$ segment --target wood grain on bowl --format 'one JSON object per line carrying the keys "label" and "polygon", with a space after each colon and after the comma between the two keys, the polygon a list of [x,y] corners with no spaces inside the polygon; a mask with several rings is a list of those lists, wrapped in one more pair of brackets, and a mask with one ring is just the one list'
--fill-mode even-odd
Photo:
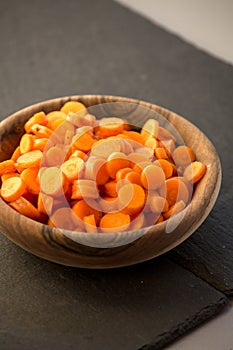
{"label": "wood grain on bowl", "polygon": [[[0,123],[0,162],[10,157],[24,132],[24,124],[33,114],[42,110],[46,113],[55,110],[59,110],[68,100],[80,101],[88,107],[96,106],[102,116],[109,116],[109,102],[128,102],[128,108],[118,105],[115,111],[111,109],[111,116],[119,116],[128,120],[130,124],[142,125],[157,112],[173,125],[183,139],[186,145],[192,148],[198,159],[208,167],[206,173],[201,181],[197,184],[191,201],[184,212],[150,228],[146,233],[129,243],[109,248],[98,248],[82,244],[69,238],[58,229],[34,221],[16,212],[0,198],[0,229],[9,239],[28,251],[42,258],[65,265],[90,268],[108,268],[131,265],[147,260],[162,254],[173,248],[185,240],[198,228],[208,215],[216,200],[219,191],[221,180],[221,168],[219,159],[214,147],[207,137],[195,126],[185,119],[177,114],[159,106],[145,102],[127,98],[113,96],[91,95],[84,95],[58,98],[42,102],[26,108],[17,112]],[[137,113],[138,108],[145,111],[144,113]]]}

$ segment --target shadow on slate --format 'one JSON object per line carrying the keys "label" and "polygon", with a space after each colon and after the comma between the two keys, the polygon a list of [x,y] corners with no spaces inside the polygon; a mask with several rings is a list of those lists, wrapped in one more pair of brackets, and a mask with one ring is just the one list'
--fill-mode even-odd
{"label": "shadow on slate", "polygon": [[193,327],[214,315],[224,307],[227,298],[188,271],[164,258],[159,258],[136,266],[112,270],[88,270],[65,267],[47,262],[31,255],[11,243],[4,237],[0,236],[1,249],[0,262],[1,266],[0,275],[0,328],[1,350],[31,350],[72,349],[93,350],[112,349],[110,350],[160,349]]}
{"label": "shadow on slate", "polygon": [[[176,250],[178,261],[225,292],[230,293],[233,288],[232,247],[230,240],[232,233],[232,216],[231,211],[233,178],[228,175],[232,173],[232,119],[233,67],[206,54],[121,6],[109,0],[94,1],[90,0],[56,0],[56,6],[49,0],[10,0],[0,4],[0,34],[1,48],[0,63],[0,119],[21,108],[44,99],[71,94],[100,93],[134,97],[162,105],[183,115],[200,127],[215,144],[223,165],[223,183],[221,195],[212,213],[196,234]],[[97,349],[103,349],[103,340],[115,348],[136,349],[148,343],[150,348],[158,349],[179,335],[214,314],[223,307],[226,300],[224,296],[181,267],[165,258],[156,259],[150,262],[133,267],[111,271],[87,271],[62,267],[35,258],[16,247],[1,236],[0,264],[0,301],[0,335],[3,345],[2,349],[56,349],[75,348],[92,349],[94,341]]]}

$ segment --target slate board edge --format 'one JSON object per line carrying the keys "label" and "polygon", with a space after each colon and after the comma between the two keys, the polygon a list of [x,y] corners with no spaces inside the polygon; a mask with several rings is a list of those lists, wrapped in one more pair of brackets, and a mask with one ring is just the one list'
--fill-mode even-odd
{"label": "slate board edge", "polygon": [[150,344],[146,344],[136,350],[159,350],[164,349],[164,347],[172,343],[185,334],[211,319],[221,312],[224,308],[229,302],[226,296],[221,296],[217,302],[212,304],[208,305],[195,314],[192,319],[188,319],[178,325],[169,331],[161,334],[156,338],[158,338],[154,343],[153,340]]}

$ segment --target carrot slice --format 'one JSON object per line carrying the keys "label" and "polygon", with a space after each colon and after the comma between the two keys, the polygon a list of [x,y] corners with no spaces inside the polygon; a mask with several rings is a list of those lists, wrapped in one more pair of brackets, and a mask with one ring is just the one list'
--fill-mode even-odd
{"label": "carrot slice", "polygon": [[62,106],[61,111],[67,115],[70,113],[77,113],[84,110],[85,112],[86,108],[85,105],[80,102],[76,101],[68,101]]}
{"label": "carrot slice", "polygon": [[171,163],[168,161],[164,159],[160,159],[156,160],[153,164],[154,164],[161,167],[164,173],[166,179],[171,177],[173,173],[173,167],[172,163]]}
{"label": "carrot slice", "polygon": [[48,121],[48,120],[44,112],[42,111],[37,113],[36,113],[25,123],[24,127],[27,133],[28,133],[32,132],[31,128],[36,124],[43,125],[47,125]]}
{"label": "carrot slice", "polygon": [[15,164],[14,160],[10,159],[8,160],[7,160],[0,162],[0,176],[2,176],[4,174],[10,173],[14,173],[16,170]]}
{"label": "carrot slice", "polygon": [[191,148],[187,146],[183,145],[176,148],[175,149],[172,154],[173,159],[176,166],[186,166],[190,164],[191,162],[195,161],[195,155]]}
{"label": "carrot slice", "polygon": [[110,197],[117,197],[117,182],[115,181],[108,181],[104,186],[104,190],[106,195]]}
{"label": "carrot slice", "polygon": [[80,158],[84,160],[85,162],[88,158],[88,156],[82,151],[76,149],[70,156],[69,159],[78,158]]}
{"label": "carrot slice", "polygon": [[150,197],[150,199],[149,204],[152,212],[158,213],[162,213],[168,211],[169,207],[168,201],[164,198],[160,196],[152,196],[154,197]]}
{"label": "carrot slice", "polygon": [[158,141],[153,137],[149,137],[145,142],[145,146],[153,150],[155,150],[158,146]]}
{"label": "carrot slice", "polygon": [[116,176],[116,180],[117,182],[125,178],[126,174],[130,173],[131,171],[132,173],[132,168],[126,167],[127,168],[120,169],[117,171]]}
{"label": "carrot slice", "polygon": [[124,179],[130,182],[131,183],[137,184],[141,186],[142,186],[141,179],[141,178],[140,174],[134,171],[130,171],[132,172],[128,172],[125,176]]}
{"label": "carrot slice", "polygon": [[185,202],[181,200],[180,200],[170,207],[170,208],[167,212],[163,214],[165,219],[167,219],[174,215],[175,215],[182,211],[186,206]]}
{"label": "carrot slice", "polygon": [[143,154],[138,153],[134,152],[135,153],[130,153],[128,156],[128,158],[130,162],[130,167],[134,167],[136,164],[147,161],[147,162],[149,161],[147,157]]}
{"label": "carrot slice", "polygon": [[69,230],[74,231],[75,229],[81,222],[74,214],[71,208],[66,207],[62,207],[62,208],[57,209],[50,217],[49,221],[51,226],[59,228],[66,230]]}
{"label": "carrot slice", "polygon": [[13,172],[15,173],[7,173],[2,175],[1,177],[1,181],[3,182],[7,180],[9,178],[16,177],[20,177],[20,174]]}
{"label": "carrot slice", "polygon": [[99,203],[101,210],[105,213],[115,212],[118,211],[118,198],[110,197],[109,197],[105,195],[99,199]]}
{"label": "carrot slice", "polygon": [[154,152],[157,159],[167,159],[168,157],[168,155],[165,149],[166,148],[161,147],[157,147],[155,150],[155,152]]}
{"label": "carrot slice", "polygon": [[35,150],[39,150],[43,152],[48,142],[48,138],[37,138],[36,140],[35,138],[33,144],[32,149]]}
{"label": "carrot slice", "polygon": [[43,154],[40,150],[34,150],[27,153],[23,154],[17,159],[17,163],[20,167],[24,168],[33,167],[39,167]]}
{"label": "carrot slice", "polygon": [[44,152],[43,159],[43,164],[45,164],[47,166],[58,166],[62,165],[66,158],[67,153],[67,149],[64,145],[60,144],[56,144],[58,145],[53,146],[48,149],[47,148]]}
{"label": "carrot slice", "polygon": [[97,233],[97,230],[95,218],[94,214],[90,214],[92,215],[85,216],[83,219],[86,231],[89,233]]}
{"label": "carrot slice", "polygon": [[140,212],[143,208],[144,207],[146,198],[145,193],[142,187],[136,184],[126,184],[119,189],[118,194],[119,204],[119,208],[122,212],[130,215],[134,215]]}
{"label": "carrot slice", "polygon": [[196,161],[195,161],[188,165],[184,171],[184,178],[188,181],[195,183],[199,181],[204,175],[206,171],[206,167],[203,163]]}
{"label": "carrot slice", "polygon": [[146,139],[152,136],[152,137],[156,137],[158,134],[159,124],[157,120],[153,119],[148,119],[141,130],[141,135]]}
{"label": "carrot slice", "polygon": [[48,138],[52,135],[53,131],[47,127],[39,124],[36,124],[31,127],[31,132],[37,136],[38,137],[44,138]]}
{"label": "carrot slice", "polygon": [[96,199],[100,196],[99,195],[98,191],[96,187],[96,182],[95,182],[91,180],[84,179],[81,179],[73,181],[72,188],[72,192],[71,199],[83,199],[89,198]]}
{"label": "carrot slice", "polygon": [[41,221],[42,217],[39,211],[34,207],[32,203],[22,196],[17,199],[9,203],[10,206],[21,214],[25,216],[34,220]]}
{"label": "carrot slice", "polygon": [[8,202],[14,201],[18,199],[19,197],[23,195],[26,190],[26,186],[20,177],[12,177],[3,182],[1,189],[1,195],[4,200]]}
{"label": "carrot slice", "polygon": [[133,171],[134,171],[140,174],[142,173],[143,169],[149,165],[151,165],[153,164],[149,161],[144,161],[136,163],[133,167]]}
{"label": "carrot slice", "polygon": [[99,158],[94,156],[90,156],[87,160],[85,164],[85,178],[88,179],[96,181],[97,184],[99,185],[103,185],[109,180],[109,176],[106,167],[106,162],[103,158]]}
{"label": "carrot slice", "polygon": [[119,212],[115,213],[110,213],[106,214],[102,217],[100,221],[100,225],[99,225],[102,231],[102,232],[107,233],[122,232],[128,229],[128,228],[130,224],[130,216],[126,214]]}
{"label": "carrot slice", "polygon": [[33,194],[37,195],[40,191],[40,187],[39,183],[38,174],[39,169],[38,167],[36,168],[28,168],[23,170],[20,176],[21,176],[21,178],[26,185],[28,191]]}
{"label": "carrot slice", "polygon": [[52,197],[40,192],[38,196],[38,198],[37,207],[39,212],[49,216],[50,215],[52,214],[53,206],[53,199]]}
{"label": "carrot slice", "polygon": [[123,132],[124,128],[124,120],[123,120],[120,118],[113,117],[109,117],[107,118],[102,118],[99,123],[99,125],[98,132],[101,137],[104,138],[111,136],[115,136]]}
{"label": "carrot slice", "polygon": [[94,156],[101,158],[106,158],[114,152],[120,152],[121,150],[121,142],[119,139],[115,138],[113,139],[106,139],[100,140],[94,143],[92,147],[92,150],[91,155]]}
{"label": "carrot slice", "polygon": [[28,152],[32,150],[34,142],[34,140],[33,135],[29,134],[24,134],[21,139],[20,142],[20,153],[23,154]]}
{"label": "carrot slice", "polygon": [[169,131],[168,130],[164,128],[159,126],[158,131],[157,139],[159,140],[163,140],[170,139],[174,141],[175,143],[176,139],[175,136]]}
{"label": "carrot slice", "polygon": [[129,166],[129,162],[128,158],[124,153],[120,152],[113,152],[107,159],[107,171],[109,175],[112,179],[115,179],[116,177],[116,173],[121,169],[126,168]]}
{"label": "carrot slice", "polygon": [[73,145],[79,150],[83,151],[84,152],[88,152],[90,151],[92,147],[95,142],[94,138],[87,132],[85,132],[79,131],[78,134],[75,135],[72,141]]}
{"label": "carrot slice", "polygon": [[83,218],[92,214],[94,214],[95,219],[97,226],[99,222],[102,215],[100,211],[96,209],[97,205],[97,204],[94,200],[90,199],[89,198],[88,203],[84,200],[81,200],[74,204],[74,205],[72,208],[73,213],[80,219],[83,221]]}
{"label": "carrot slice", "polygon": [[146,139],[145,136],[135,131],[123,131],[123,134],[129,137],[129,139],[130,139],[140,144],[144,145]]}
{"label": "carrot slice", "polygon": [[189,196],[189,191],[187,187],[183,181],[178,177],[174,177],[167,179],[165,182],[165,187],[160,189],[160,195],[166,198],[170,206],[174,205],[177,202],[181,200],[186,203],[188,202]]}
{"label": "carrot slice", "polygon": [[48,195],[53,196],[59,196],[63,194],[67,190],[68,186],[68,182],[65,176],[58,167],[49,167],[49,168],[42,169],[44,170],[40,173],[39,179],[40,177],[40,187],[42,192]]}
{"label": "carrot slice", "polygon": [[52,126],[53,122],[55,122],[57,120],[61,120],[65,121],[66,119],[66,114],[64,112],[58,111],[52,111],[47,114],[47,118],[48,122],[47,127],[48,127],[53,130],[55,129]]}
{"label": "carrot slice", "polygon": [[61,165],[61,169],[64,174],[65,174],[67,179],[71,182],[78,179],[82,173],[84,169],[84,163],[83,159],[79,158],[74,158],[66,161]]}
{"label": "carrot slice", "polygon": [[11,159],[15,162],[16,162],[18,158],[21,154],[20,149],[20,147],[18,146],[13,153],[11,157]]}
{"label": "carrot slice", "polygon": [[153,165],[148,165],[148,166],[144,168],[141,174],[141,182],[144,188],[147,189],[152,190],[160,188],[164,183],[165,179],[164,173],[161,167],[155,166],[157,165],[151,164]]}

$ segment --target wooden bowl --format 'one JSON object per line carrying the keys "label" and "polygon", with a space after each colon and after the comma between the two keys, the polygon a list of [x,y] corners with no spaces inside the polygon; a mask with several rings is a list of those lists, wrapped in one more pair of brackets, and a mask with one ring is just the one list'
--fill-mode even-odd
{"label": "wooden bowl", "polygon": [[[42,102],[23,109],[8,117],[0,123],[0,161],[8,159],[19,142],[20,138],[24,132],[24,123],[35,113],[42,110],[47,112],[60,109],[63,104],[70,100],[82,101],[87,107],[106,103],[117,102],[128,103],[131,107],[127,110],[122,110],[122,115],[132,123],[144,123],[150,115],[157,112],[172,124],[182,137],[186,145],[190,146],[194,151],[198,160],[207,165],[207,171],[205,175],[196,187],[191,201],[185,210],[181,214],[176,216],[169,223],[165,221],[144,231],[140,230],[126,233],[127,239],[119,244],[112,244],[112,248],[99,248],[92,244],[88,245],[86,241],[87,234],[81,236],[81,241],[75,241],[67,237],[73,233],[64,234],[58,229],[34,221],[16,212],[0,198],[0,230],[12,241],[24,249],[40,257],[57,263],[76,267],[93,268],[110,268],[131,265],[156,257],[172,249],[189,237],[201,224],[209,214],[217,198],[221,182],[221,165],[215,149],[209,140],[198,128],[182,117],[162,107],[141,101],[122,97],[94,95],[85,95],[81,96],[63,97]],[[124,233],[116,234],[110,237],[115,242],[122,238]],[[146,113],[136,113],[141,108],[145,109]],[[105,105],[101,105],[99,109],[106,112]],[[115,112],[120,113],[120,109]]]}

